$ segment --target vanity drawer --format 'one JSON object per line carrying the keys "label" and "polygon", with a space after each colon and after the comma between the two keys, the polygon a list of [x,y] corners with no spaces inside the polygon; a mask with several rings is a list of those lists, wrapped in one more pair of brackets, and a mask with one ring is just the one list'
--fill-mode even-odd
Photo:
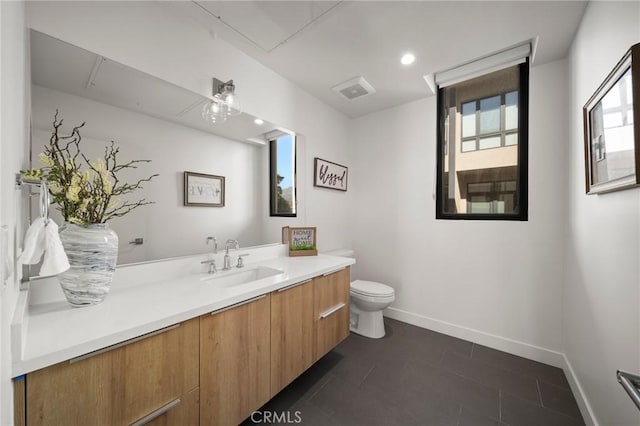
{"label": "vanity drawer", "polygon": [[199,386],[199,319],[194,319],[111,347],[30,373],[26,376],[26,410],[27,425],[52,425],[77,424],[79,420],[84,424],[99,425],[129,425],[177,399]]}
{"label": "vanity drawer", "polygon": [[349,335],[349,300],[350,278],[350,268],[348,267],[339,271],[329,274],[314,278],[314,314],[316,322],[316,347],[315,360],[319,359],[332,349]]}

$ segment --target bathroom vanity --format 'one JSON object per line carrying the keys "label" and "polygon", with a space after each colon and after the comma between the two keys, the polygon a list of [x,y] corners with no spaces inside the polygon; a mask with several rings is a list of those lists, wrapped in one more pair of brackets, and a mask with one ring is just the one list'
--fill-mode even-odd
{"label": "bathroom vanity", "polygon": [[[354,259],[323,255],[305,258],[289,258],[284,255],[285,246],[251,249],[253,261],[241,273],[261,266],[281,273],[231,285],[229,277],[239,273],[239,269],[208,275],[201,256],[118,268],[111,295],[100,305],[84,308],[72,308],[50,297],[51,286],[57,285],[54,279],[33,281],[22,299],[14,321],[14,344],[21,350],[14,361],[16,424],[84,424],[127,425],[134,424],[237,425],[348,336],[350,267]],[[39,293],[34,286],[46,286],[47,290]]]}

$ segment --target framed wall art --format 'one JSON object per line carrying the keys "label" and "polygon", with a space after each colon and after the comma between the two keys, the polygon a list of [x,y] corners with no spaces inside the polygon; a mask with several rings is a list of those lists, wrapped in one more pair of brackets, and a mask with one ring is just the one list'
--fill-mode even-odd
{"label": "framed wall art", "polygon": [[184,171],[184,206],[191,206],[222,207],[225,205],[225,177],[221,176],[190,172]]}
{"label": "framed wall art", "polygon": [[585,155],[586,189],[587,194],[598,194],[636,187],[640,184],[640,43],[631,47],[584,106],[583,111]]}
{"label": "framed wall art", "polygon": [[348,168],[344,166],[318,158],[314,158],[314,186],[344,191],[347,191]]}

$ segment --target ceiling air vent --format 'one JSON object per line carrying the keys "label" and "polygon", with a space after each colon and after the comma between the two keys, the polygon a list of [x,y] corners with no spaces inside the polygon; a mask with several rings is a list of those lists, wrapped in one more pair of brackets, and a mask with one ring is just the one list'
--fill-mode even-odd
{"label": "ceiling air vent", "polygon": [[332,89],[348,100],[352,100],[366,96],[375,93],[375,89],[362,77],[360,76],[351,79],[335,86]]}

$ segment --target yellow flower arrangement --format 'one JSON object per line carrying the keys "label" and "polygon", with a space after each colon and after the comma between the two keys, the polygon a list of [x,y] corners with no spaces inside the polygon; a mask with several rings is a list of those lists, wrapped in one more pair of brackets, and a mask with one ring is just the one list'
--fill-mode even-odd
{"label": "yellow flower arrangement", "polygon": [[81,136],[79,132],[85,123],[73,128],[71,135],[61,137],[58,132],[63,123],[62,119],[58,120],[57,110],[53,122],[53,131],[48,145],[38,157],[42,167],[20,172],[25,177],[31,179],[46,178],[53,201],[61,212],[65,221],[81,225],[96,223],[104,223],[113,218],[123,216],[138,207],[154,203],[142,199],[136,202],[120,201],[121,197],[142,187],[142,183],[151,181],[157,174],[130,184],[120,182],[117,175],[122,169],[137,168],[138,163],[147,163],[151,160],[135,160],[120,164],[117,158],[120,149],[113,142],[105,148],[104,158],[91,161],[80,151]]}

